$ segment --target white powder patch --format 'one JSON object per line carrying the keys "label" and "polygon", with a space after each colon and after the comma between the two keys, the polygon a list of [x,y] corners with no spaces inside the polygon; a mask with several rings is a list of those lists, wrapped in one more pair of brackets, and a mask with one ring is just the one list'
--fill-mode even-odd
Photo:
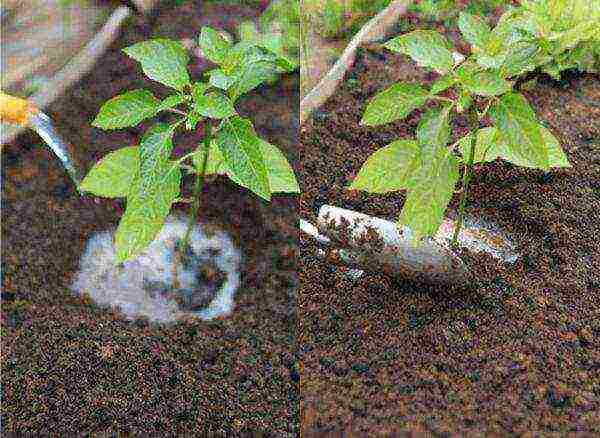
{"label": "white powder patch", "polygon": [[[200,225],[194,226],[190,238],[191,258],[183,264],[175,254],[175,246],[185,233],[187,222],[182,218],[170,217],[153,243],[135,259],[116,265],[116,249],[113,242],[115,230],[94,234],[88,241],[80,262],[80,268],[70,289],[80,295],[86,293],[100,306],[118,307],[130,321],[143,316],[154,322],[164,323],[173,322],[184,316],[191,315],[207,320],[231,314],[234,306],[234,296],[240,284],[240,252],[235,248],[231,239],[225,232],[216,230],[208,235]],[[223,280],[208,305],[200,309],[186,310],[181,308],[181,301],[174,300],[174,296],[192,297],[195,293],[209,295],[209,284],[203,284],[200,270],[204,264],[210,264],[223,273]]]}

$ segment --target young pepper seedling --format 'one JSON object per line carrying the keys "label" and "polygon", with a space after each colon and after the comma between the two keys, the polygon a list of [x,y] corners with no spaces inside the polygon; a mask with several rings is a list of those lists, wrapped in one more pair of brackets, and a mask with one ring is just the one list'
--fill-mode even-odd
{"label": "young pepper seedling", "polygon": [[[117,229],[115,239],[118,263],[134,258],[150,244],[161,230],[174,202],[179,200],[183,171],[192,172],[196,177],[191,201],[192,211],[181,248],[183,255],[189,242],[190,231],[195,224],[200,207],[200,195],[207,175],[216,174],[226,175],[234,182],[248,189],[266,201],[270,201],[272,192],[298,193],[299,189],[293,170],[281,151],[257,135],[250,120],[240,116],[234,106],[239,98],[279,73],[290,71],[295,67],[259,42],[249,41],[231,42],[213,28],[202,27],[198,43],[204,56],[216,66],[204,74],[205,80],[192,81],[187,70],[189,55],[180,42],[162,38],[141,42],[124,49],[125,54],[139,62],[146,76],[172,89],[173,93],[161,100],[145,89],[131,90],[112,98],[103,105],[92,125],[109,131],[134,126],[163,112],[171,113],[175,118],[171,123],[158,122],[151,126],[142,137],[139,146],[124,147],[108,154],[93,167],[81,183],[82,190],[103,197],[126,197],[126,209]],[[199,122],[203,122],[204,139],[193,152],[176,159],[172,159],[173,139],[177,129],[195,130]]]}
{"label": "young pepper seedling", "polygon": [[[409,56],[421,66],[435,70],[441,75],[429,89],[414,83],[397,83],[376,95],[366,106],[361,125],[376,126],[404,119],[415,110],[432,101],[439,104],[424,111],[417,128],[416,139],[400,139],[378,150],[367,159],[349,188],[374,193],[384,193],[407,190],[406,200],[399,217],[399,223],[411,229],[415,244],[424,236],[435,236],[460,178],[461,182],[458,218],[452,241],[455,246],[463,223],[466,199],[474,165],[493,161],[500,158],[521,166],[548,170],[552,167],[571,167],[555,135],[537,120],[534,111],[525,98],[515,87],[515,81],[522,73],[549,67],[548,51],[553,47],[543,48],[543,41],[531,37],[543,31],[534,27],[545,25],[534,18],[527,20],[529,8],[518,11],[511,10],[504,15],[492,30],[483,19],[461,12],[458,22],[463,37],[472,46],[471,55],[466,58],[454,51],[452,44],[442,34],[429,30],[417,30],[392,39],[385,44],[386,49]],[[466,114],[470,132],[450,145],[451,123],[456,114]],[[553,39],[560,42],[571,37],[571,33],[567,30],[553,35]],[[491,120],[491,126],[480,127],[487,115]],[[460,162],[464,166],[462,179],[459,172]],[[528,8],[532,7],[540,2],[526,2]],[[454,90],[450,97],[441,93]]]}

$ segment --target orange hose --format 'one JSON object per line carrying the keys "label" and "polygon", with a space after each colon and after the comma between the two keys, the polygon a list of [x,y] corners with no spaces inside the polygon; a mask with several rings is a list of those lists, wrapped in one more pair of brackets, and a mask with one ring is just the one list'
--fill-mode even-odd
{"label": "orange hose", "polygon": [[36,106],[26,100],[8,95],[1,91],[0,92],[0,121],[26,126],[30,116],[35,114],[39,111]]}

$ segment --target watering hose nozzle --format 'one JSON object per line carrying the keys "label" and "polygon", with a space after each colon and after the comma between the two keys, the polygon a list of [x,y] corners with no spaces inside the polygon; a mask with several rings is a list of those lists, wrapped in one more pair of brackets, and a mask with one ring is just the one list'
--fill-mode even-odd
{"label": "watering hose nozzle", "polygon": [[82,179],[82,174],[80,168],[73,159],[66,144],[54,128],[52,122],[48,116],[42,112],[32,103],[24,99],[8,95],[0,90],[0,121],[18,125],[32,129],[43,139],[51,151],[56,155],[74,183],[79,193],[82,194],[80,186]]}
{"label": "watering hose nozzle", "polygon": [[39,109],[27,100],[5,94],[4,92],[0,91],[0,121],[23,126],[28,126],[30,117],[38,113]]}

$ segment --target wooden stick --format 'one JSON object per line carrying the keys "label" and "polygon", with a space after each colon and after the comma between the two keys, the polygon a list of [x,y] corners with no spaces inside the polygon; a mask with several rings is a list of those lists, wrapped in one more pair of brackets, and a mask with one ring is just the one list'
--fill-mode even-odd
{"label": "wooden stick", "polygon": [[[114,10],[109,18],[98,34],[87,44],[83,50],[70,60],[68,64],[53,77],[44,87],[41,91],[29,99],[38,108],[42,109],[46,107],[58,97],[65,92],[67,88],[76,82],[88,72],[92,69],[96,62],[106,51],[119,34],[121,27],[124,22],[131,14],[131,9],[125,6],[120,6]],[[23,129],[23,127],[7,126],[3,126],[0,140],[0,144],[10,143]]]}
{"label": "wooden stick", "polygon": [[364,44],[371,43],[383,37],[397,21],[399,17],[405,14],[408,6],[412,3],[412,0],[394,0],[390,5],[369,21],[352,39],[341,56],[331,69],[321,80],[302,100],[300,104],[300,124],[304,123],[312,111],[319,107],[334,93],[338,86],[343,80],[346,73],[354,63],[357,48]]}

